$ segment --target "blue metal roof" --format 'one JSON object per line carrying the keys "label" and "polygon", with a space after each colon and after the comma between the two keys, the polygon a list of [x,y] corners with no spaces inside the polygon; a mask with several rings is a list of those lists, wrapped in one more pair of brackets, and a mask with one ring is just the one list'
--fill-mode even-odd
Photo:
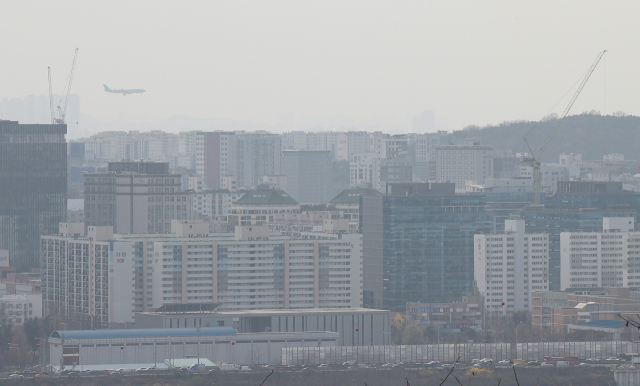
{"label": "blue metal roof", "polygon": [[60,338],[63,334],[66,339],[93,339],[116,338],[131,338],[154,337],[196,336],[207,336],[230,335],[236,335],[235,329],[231,327],[203,327],[198,330],[197,328],[168,328],[146,329],[123,329],[101,330],[79,330],[55,331],[51,334],[51,338]]}
{"label": "blue metal roof", "polygon": [[586,326],[600,327],[611,328],[619,328],[627,325],[625,321],[613,320],[595,320],[593,321],[587,322],[581,325]]}

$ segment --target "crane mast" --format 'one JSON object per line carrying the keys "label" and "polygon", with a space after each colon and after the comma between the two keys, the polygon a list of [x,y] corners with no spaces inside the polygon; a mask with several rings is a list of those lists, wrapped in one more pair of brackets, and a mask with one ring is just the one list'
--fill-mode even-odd
{"label": "crane mast", "polygon": [[48,75],[49,95],[50,114],[51,120],[51,124],[55,124],[55,115],[53,107],[52,85],[51,78],[51,69],[52,68],[48,67]]}
{"label": "crane mast", "polygon": [[55,118],[55,123],[60,124],[65,124],[66,115],[67,111],[69,97],[74,73],[75,69],[76,61],[78,50],[76,47],[75,51],[71,69],[67,84],[66,90],[62,96],[57,106],[58,118]]}
{"label": "crane mast", "polygon": [[578,88],[567,106],[553,131],[538,152],[537,157],[533,152],[525,136],[524,140],[530,152],[530,157],[525,158],[524,161],[530,163],[533,168],[533,179],[534,205],[540,205],[542,188],[542,175],[540,169],[541,164],[540,159],[545,152],[548,146],[558,131],[561,125],[571,109],[595,69],[607,50],[602,50],[587,72]]}

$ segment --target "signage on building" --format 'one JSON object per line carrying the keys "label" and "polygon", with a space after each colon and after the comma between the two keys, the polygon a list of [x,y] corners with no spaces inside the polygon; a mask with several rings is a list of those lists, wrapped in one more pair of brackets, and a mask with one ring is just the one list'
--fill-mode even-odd
{"label": "signage on building", "polygon": [[0,250],[0,267],[8,267],[9,265],[9,251],[7,250]]}

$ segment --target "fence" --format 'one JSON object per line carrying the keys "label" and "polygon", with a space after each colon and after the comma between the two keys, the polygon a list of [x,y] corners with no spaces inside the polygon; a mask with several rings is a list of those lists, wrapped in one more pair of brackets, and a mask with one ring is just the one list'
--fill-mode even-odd
{"label": "fence", "polygon": [[496,361],[506,359],[543,360],[545,356],[576,356],[583,359],[589,358],[604,359],[616,356],[621,353],[639,353],[639,344],[635,342],[612,341],[614,342],[551,342],[510,344],[506,343],[486,344],[457,344],[423,345],[371,346],[304,347],[291,347],[282,349],[282,361],[283,365],[322,364],[341,364],[348,361],[355,361],[366,364],[397,363],[401,362],[418,363],[437,361],[444,363],[452,363],[459,357],[462,362],[469,362],[473,359],[490,358]]}

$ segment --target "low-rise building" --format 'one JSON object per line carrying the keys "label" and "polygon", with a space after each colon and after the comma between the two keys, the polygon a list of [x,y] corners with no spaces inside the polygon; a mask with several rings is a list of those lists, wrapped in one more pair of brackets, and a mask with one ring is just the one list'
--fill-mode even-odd
{"label": "low-rise building", "polygon": [[532,298],[532,307],[531,312],[532,326],[547,327],[556,332],[567,331],[568,325],[581,325],[591,322],[605,320],[621,320],[620,315],[630,314],[634,316],[640,313],[640,300],[631,299],[632,292],[627,288],[570,288],[564,291],[556,291],[534,292]]}
{"label": "low-rise building", "polygon": [[191,328],[195,326],[220,327],[233,327],[237,333],[259,333],[263,332],[286,333],[301,333],[316,331],[336,332],[340,335],[336,344],[346,346],[365,345],[384,345],[389,344],[390,321],[390,311],[362,308],[321,308],[299,309],[280,309],[229,311],[206,310],[207,303],[204,310],[197,307],[191,307],[191,311],[186,311],[184,307],[165,307],[160,310],[136,314],[134,328]]}
{"label": "low-rise building", "polygon": [[476,330],[482,330],[484,326],[484,297],[477,295],[475,296],[463,296],[461,301],[449,303],[423,303],[407,302],[407,312],[406,310],[407,323],[413,323],[423,327],[432,326],[444,332],[450,332],[454,333],[470,328]]}
{"label": "low-rise building", "polygon": [[147,367],[168,362],[173,363],[172,359],[192,358],[191,364],[198,364],[198,358],[206,358],[217,363],[228,363],[240,365],[275,364],[281,363],[282,349],[289,347],[335,347],[339,334],[335,332],[311,332],[279,333],[272,332],[248,333],[238,333],[231,327],[215,327],[198,326],[189,328],[127,329],[54,331],[48,339],[50,350],[50,365],[58,369],[80,368],[84,366],[111,365],[113,369]]}
{"label": "low-rise building", "polygon": [[272,221],[274,214],[281,213],[300,213],[300,204],[285,192],[281,190],[264,189],[266,190],[252,190],[247,192],[233,204],[228,215],[228,220],[230,224],[243,226],[256,225],[265,225]]}
{"label": "low-rise building", "polygon": [[34,318],[42,318],[43,314],[42,299],[42,295],[38,293],[36,294],[6,295],[0,297],[0,325],[12,324],[13,325],[20,325],[29,319]]}

